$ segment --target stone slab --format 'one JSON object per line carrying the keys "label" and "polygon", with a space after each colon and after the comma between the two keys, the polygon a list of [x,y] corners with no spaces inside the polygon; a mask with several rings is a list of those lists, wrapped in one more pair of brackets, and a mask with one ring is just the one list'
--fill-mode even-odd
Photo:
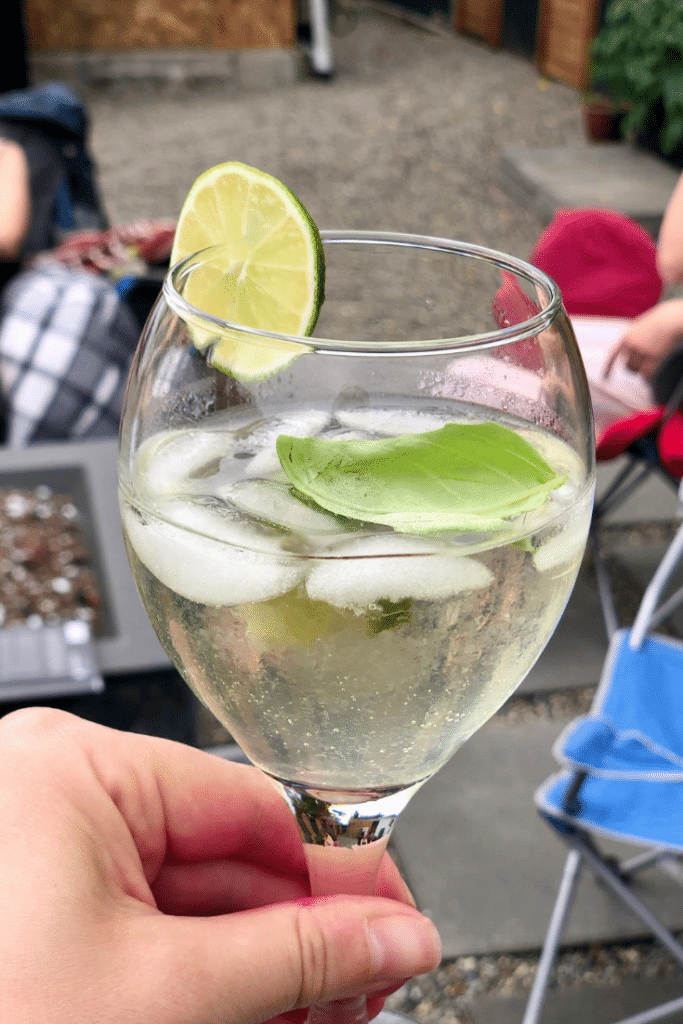
{"label": "stone slab", "polygon": [[37,81],[59,80],[77,89],[100,89],[118,86],[177,87],[223,86],[231,91],[263,91],[281,88],[292,84],[304,75],[304,57],[297,47],[244,50],[208,50],[204,49],[106,52],[91,53],[66,51],[37,53],[31,56],[32,72]]}
{"label": "stone slab", "polygon": [[[661,1004],[683,997],[683,980],[679,983],[661,980],[638,979],[625,981],[615,986],[549,992],[543,1008],[540,1024],[609,1024]],[[496,999],[489,998],[474,1001],[468,1009],[472,1024],[519,1024],[523,1017],[527,1001],[522,998]],[[683,1024],[683,1011],[667,1017],[668,1024]]]}
{"label": "stone slab", "polygon": [[547,221],[551,220],[557,209],[598,206],[619,211],[639,222],[654,235],[658,233],[664,211],[677,181],[678,174],[669,164],[626,143],[539,148],[511,144],[503,149],[500,165],[500,184],[506,193],[522,204],[529,206]]}
{"label": "stone slab", "polygon": [[[435,920],[442,936],[445,957],[539,949],[543,943],[562,872],[567,848],[536,813],[532,793],[556,768],[550,748],[565,724],[561,721],[533,720],[514,723],[504,718],[493,718],[417,793],[396,824],[393,841],[400,863],[420,908]],[[585,871],[563,941],[570,946],[630,939],[643,936],[643,926]],[[638,892],[672,929],[683,929],[683,894],[679,886],[654,868],[640,874]],[[624,855],[624,847],[609,843],[609,848]]]}

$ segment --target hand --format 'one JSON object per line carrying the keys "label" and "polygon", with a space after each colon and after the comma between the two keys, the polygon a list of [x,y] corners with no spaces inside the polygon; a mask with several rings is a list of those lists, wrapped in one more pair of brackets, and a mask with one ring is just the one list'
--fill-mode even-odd
{"label": "hand", "polygon": [[683,281],[683,174],[682,174],[671,197],[666,209],[657,241],[657,264],[660,275],[666,285],[674,285]]}
{"label": "hand", "polygon": [[651,379],[659,365],[683,340],[683,299],[673,299],[658,304],[634,320],[627,331],[609,353],[603,371],[604,378],[608,376],[614,363],[618,356],[623,356],[628,369],[642,374],[647,380]]}
{"label": "hand", "polygon": [[[412,974],[435,968],[440,957],[434,926],[415,910],[393,864],[386,857],[380,873],[379,897],[310,899],[302,845],[291,813],[271,783],[257,771],[169,741],[117,732],[47,708],[12,713],[0,721],[0,760],[4,769],[0,796],[0,986],[3,1024],[251,1024],[271,1018],[310,1004],[362,993],[385,994]],[[374,998],[371,1009],[378,1013],[382,999]]]}

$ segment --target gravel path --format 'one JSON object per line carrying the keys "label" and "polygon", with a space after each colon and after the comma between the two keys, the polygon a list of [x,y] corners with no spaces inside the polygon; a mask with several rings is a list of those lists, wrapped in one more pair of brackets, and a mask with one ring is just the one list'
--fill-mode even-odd
{"label": "gravel path", "polygon": [[535,214],[513,203],[498,187],[499,152],[504,144],[559,145],[581,140],[577,93],[562,85],[542,81],[529,61],[461,37],[434,35],[367,11],[351,33],[335,40],[338,73],[331,82],[307,80],[276,92],[235,94],[215,89],[162,96],[147,90],[89,97],[93,120],[93,147],[110,216],[116,222],[151,216],[176,216],[192,181],[203,169],[227,159],[240,159],[280,177],[300,196],[321,227],[367,228],[452,235],[526,257],[542,225]]}
{"label": "gravel path", "polygon": [[[498,186],[498,167],[502,146],[513,143],[543,146],[572,145],[582,142],[578,97],[573,89],[541,79],[530,61],[462,37],[426,32],[358,5],[359,18],[352,32],[335,40],[337,72],[332,82],[306,80],[275,92],[237,95],[218,89],[161,94],[138,90],[88,96],[93,122],[92,142],[107,208],[113,223],[145,217],[176,216],[191,183],[203,169],[229,158],[260,167],[283,180],[301,197],[321,227],[363,227],[454,236],[526,257],[543,225],[536,214],[515,204]],[[408,1013],[422,1024],[468,1024],[467,1003],[481,995],[517,996],[529,990],[537,957],[510,955],[463,957],[406,986],[389,1001],[391,1008]],[[567,952],[560,957],[558,983],[562,987],[618,984],[624,977],[663,977],[676,970],[658,948],[647,943]],[[517,698],[506,707],[505,714],[561,717],[587,708],[591,690],[532,698]],[[220,743],[224,736],[207,724],[207,741]]]}

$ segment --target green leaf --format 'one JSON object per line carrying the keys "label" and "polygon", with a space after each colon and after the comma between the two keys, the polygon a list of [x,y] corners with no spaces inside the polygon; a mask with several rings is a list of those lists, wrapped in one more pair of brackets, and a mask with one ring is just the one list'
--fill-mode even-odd
{"label": "green leaf", "polygon": [[402,625],[410,622],[412,617],[412,598],[406,598],[395,602],[385,599],[380,599],[377,603],[377,610],[370,616],[368,624],[368,632],[371,637],[390,629],[395,629]]}
{"label": "green leaf", "polygon": [[279,435],[276,442],[278,457],[294,490],[331,513],[354,519],[388,526],[405,533],[416,534],[461,530],[474,531],[503,529],[506,519],[541,506],[550,492],[567,479],[556,474],[531,444],[510,429],[493,422],[473,424],[449,423],[439,430],[379,440],[340,440]]}
{"label": "green leaf", "polygon": [[624,136],[634,133],[638,133],[642,129],[650,107],[642,104],[632,106],[626,115],[622,123],[622,132]]}
{"label": "green leaf", "polygon": [[678,110],[683,111],[683,73],[677,75],[673,75],[664,81],[662,87],[662,96],[666,114],[671,117],[675,115]]}

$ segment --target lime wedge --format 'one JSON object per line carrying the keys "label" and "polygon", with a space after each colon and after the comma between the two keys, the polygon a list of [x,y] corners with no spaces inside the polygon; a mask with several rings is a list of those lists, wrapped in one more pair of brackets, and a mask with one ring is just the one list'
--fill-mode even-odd
{"label": "lime wedge", "polygon": [[[220,252],[197,264],[182,291],[188,302],[210,315],[250,328],[281,334],[308,336],[314,329],[324,297],[325,261],[319,230],[302,204],[286,186],[266,173],[236,162],[226,162],[203,173],[192,186],[183,206],[177,226],[171,258],[171,264],[213,245],[223,246]],[[208,332],[193,326],[192,338],[199,349],[213,345],[208,359],[215,368],[243,380],[261,379],[283,368],[309,348],[301,344],[265,338],[250,338],[236,332],[222,331]]]}

